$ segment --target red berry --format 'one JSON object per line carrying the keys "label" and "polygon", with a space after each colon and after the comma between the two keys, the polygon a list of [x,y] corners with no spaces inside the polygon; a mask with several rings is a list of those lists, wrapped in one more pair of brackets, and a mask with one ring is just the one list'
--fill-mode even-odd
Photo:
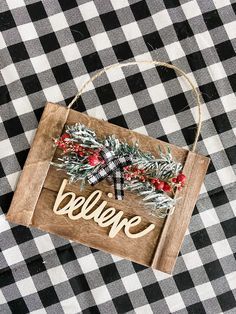
{"label": "red berry", "polygon": [[156,189],[158,190],[162,190],[164,187],[164,183],[165,182],[161,181],[160,182],[155,184]]}
{"label": "red berry", "polygon": [[165,182],[164,185],[163,190],[166,192],[170,192],[171,190],[171,188],[169,184]]}
{"label": "red berry", "polygon": [[96,155],[92,155],[88,157],[88,161],[91,166],[95,166],[100,163],[99,157]]}
{"label": "red berry", "polygon": [[177,182],[184,184],[186,180],[186,176],[182,173],[180,173],[177,177]]}
{"label": "red berry", "polygon": [[66,139],[66,138],[70,138],[70,135],[68,133],[64,133],[61,137],[61,139],[62,141]]}
{"label": "red berry", "polygon": [[177,178],[172,178],[172,182],[175,183],[177,182]]}
{"label": "red berry", "polygon": [[153,184],[155,184],[157,182],[156,179],[152,179],[149,181]]}

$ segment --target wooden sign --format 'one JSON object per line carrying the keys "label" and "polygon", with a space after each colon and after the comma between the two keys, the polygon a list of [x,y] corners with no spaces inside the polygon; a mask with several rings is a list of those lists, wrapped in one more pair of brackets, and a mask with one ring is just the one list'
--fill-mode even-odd
{"label": "wooden sign", "polygon": [[[124,139],[130,144],[138,140],[140,149],[144,151],[150,151],[153,155],[157,155],[156,148],[159,144],[164,151],[167,144],[163,142],[88,116],[57,104],[48,103],[45,108],[30,151],[16,189],[7,217],[8,221],[37,228],[83,244],[88,246],[108,252],[167,273],[171,273],[177,257],[197,199],[209,162],[208,158],[181,148],[168,144],[175,159],[185,165],[183,171],[188,179],[184,189],[176,193],[175,197],[180,198],[172,215],[168,215],[164,220],[151,215],[144,208],[140,197],[126,190],[124,200],[118,202],[113,196],[113,187],[104,180],[94,186],[87,185],[82,192],[78,183],[68,184],[68,177],[64,171],[59,171],[54,167],[50,165],[50,161],[55,161],[60,154],[59,150],[52,145],[52,139],[62,134],[65,125],[72,125],[76,123],[81,123],[95,130],[99,137],[114,134],[117,138]],[[92,201],[94,197],[97,201]]]}

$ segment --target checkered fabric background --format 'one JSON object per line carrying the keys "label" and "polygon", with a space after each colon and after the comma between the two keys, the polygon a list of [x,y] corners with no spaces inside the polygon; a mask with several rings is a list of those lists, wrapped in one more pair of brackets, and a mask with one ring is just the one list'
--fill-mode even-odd
{"label": "checkered fabric background", "polygon": [[[167,0],[163,1],[107,0],[100,1],[52,0],[0,0],[0,46],[1,50],[0,105],[0,155],[1,159],[0,178],[1,201],[0,226],[0,313],[110,313],[211,313],[236,313],[236,261],[236,195],[235,191],[236,135],[236,53],[236,3],[229,0]],[[48,234],[8,223],[5,218],[12,196],[46,101],[68,103],[77,90],[95,71],[119,61],[155,59],[172,63],[182,68],[199,87],[203,98],[203,124],[197,152],[210,156],[212,161],[172,276]],[[171,70],[141,65],[112,71],[95,81],[76,104],[75,109],[110,122],[187,148],[193,142],[197,119],[196,110],[189,86]]]}

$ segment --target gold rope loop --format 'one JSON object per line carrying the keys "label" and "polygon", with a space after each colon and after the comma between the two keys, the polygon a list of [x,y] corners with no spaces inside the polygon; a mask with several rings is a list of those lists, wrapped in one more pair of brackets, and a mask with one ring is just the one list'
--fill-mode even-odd
{"label": "gold rope loop", "polygon": [[176,66],[163,62],[152,60],[149,60],[145,61],[133,61],[125,63],[119,63],[108,66],[99,71],[88,80],[84,83],[78,92],[69,104],[68,107],[69,110],[81,95],[89,84],[93,82],[93,81],[104,73],[112,69],[125,67],[134,65],[143,64],[151,64],[157,66],[161,66],[175,70],[178,74],[183,76],[187,81],[191,87],[196,99],[196,101],[198,108],[198,116],[197,129],[194,142],[192,148],[192,152],[196,151],[196,146],[199,138],[202,124],[202,115],[200,98],[200,94],[197,89],[194,85],[192,81],[190,80],[185,72]]}

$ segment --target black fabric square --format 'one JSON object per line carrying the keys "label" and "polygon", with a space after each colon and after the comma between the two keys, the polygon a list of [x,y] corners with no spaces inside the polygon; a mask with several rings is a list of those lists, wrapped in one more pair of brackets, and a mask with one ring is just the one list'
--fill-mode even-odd
{"label": "black fabric square", "polygon": [[29,59],[29,56],[25,46],[23,42],[19,43],[9,46],[8,47],[9,52],[14,63],[19,62],[23,60]]}
{"label": "black fabric square", "polygon": [[206,312],[201,302],[199,302],[194,304],[193,304],[189,306],[186,308],[188,313],[191,314],[205,314]]}
{"label": "black fabric square", "polygon": [[226,147],[225,151],[229,160],[231,165],[235,165],[236,163],[236,147],[234,146],[232,146],[227,148]]}
{"label": "black fabric square", "polygon": [[47,17],[47,14],[43,5],[41,1],[39,2],[33,3],[26,6],[27,9],[29,14],[32,21],[37,21],[43,19]]}
{"label": "black fabric square", "polygon": [[9,285],[15,282],[12,272],[10,268],[11,267],[8,267],[1,270],[1,272],[0,279],[1,277],[0,284],[0,288],[4,287],[5,286]]}
{"label": "black fabric square", "polygon": [[14,118],[4,121],[4,126],[8,135],[8,137],[11,137],[24,133],[24,131],[22,125],[18,116],[14,117]]}
{"label": "black fabric square", "polygon": [[53,73],[58,84],[63,83],[67,81],[72,79],[73,78],[70,70],[67,64],[63,64],[56,67],[52,68]]}
{"label": "black fabric square", "polygon": [[173,25],[175,29],[177,36],[180,41],[187,38],[188,37],[189,37],[193,36],[193,32],[188,22],[189,21],[181,21],[183,22],[174,23]]}
{"label": "black fabric square", "polygon": [[18,245],[19,244],[20,244],[28,241],[33,239],[32,233],[31,232],[29,228],[22,226],[19,225],[12,228],[11,230]]}
{"label": "black fabric square", "polygon": [[[213,163],[212,160],[210,160],[209,165],[207,170],[207,174],[209,174],[215,172],[216,172],[216,168],[215,168]],[[211,158],[210,157],[209,155],[207,156],[205,157],[207,157]]]}
{"label": "black fabric square", "polygon": [[200,249],[209,245],[211,245],[211,242],[208,234],[206,230],[207,229],[201,229],[201,230],[191,233],[191,236],[196,248],[196,249]]}
{"label": "black fabric square", "polygon": [[215,45],[215,48],[221,61],[223,61],[230,58],[235,57],[236,54],[231,42],[230,41],[226,41],[219,44]]}
{"label": "black fabric square", "polygon": [[115,306],[117,313],[127,313],[129,311],[133,310],[133,307],[129,297],[128,294],[125,294],[115,298],[112,300]]}
{"label": "black fabric square", "polygon": [[129,76],[126,79],[127,83],[132,94],[133,94],[146,89],[147,88],[142,75],[141,73],[136,73],[136,74]]}
{"label": "black fabric square", "polygon": [[132,262],[132,264],[134,268],[135,272],[139,272],[144,270],[147,269],[147,266],[143,266],[145,265],[138,264],[134,262]]}
{"label": "black fabric square", "polygon": [[223,114],[213,117],[212,116],[212,120],[216,129],[218,133],[222,133],[232,129],[231,123],[230,122],[226,113],[223,113]]}
{"label": "black fabric square", "polygon": [[29,310],[23,298],[20,298],[13,300],[9,302],[8,301],[8,305],[11,311],[11,313],[18,313],[22,314],[29,313]]}
{"label": "black fabric square", "polygon": [[143,287],[144,292],[148,301],[148,303],[152,303],[160,300],[164,298],[164,296],[161,290],[160,286],[158,282],[156,282],[147,286]]}
{"label": "black fabric square", "polygon": [[217,296],[217,298],[223,312],[225,312],[231,309],[236,308],[236,301],[234,296],[232,292],[230,291],[227,292]]}
{"label": "black fabric square", "polygon": [[[195,125],[191,125],[187,127],[181,129],[182,135],[183,135],[185,140],[187,144],[187,145],[191,146],[193,143],[195,139],[196,134],[196,130],[197,126]],[[202,140],[201,134],[199,137],[199,141]]]}
{"label": "black fabric square", "polygon": [[212,10],[214,11],[209,11],[205,13],[201,14],[203,15],[203,18],[208,29],[209,30],[210,30],[223,25],[223,24],[217,10]]}
{"label": "black fabric square", "polygon": [[235,74],[228,76],[228,79],[230,83],[231,87],[234,92],[236,92],[236,74]]}
{"label": "black fabric square", "polygon": [[148,6],[146,1],[140,1],[136,3],[130,5],[130,7],[132,11],[136,21],[146,18],[150,16],[151,16]]}
{"label": "black fabric square", "polygon": [[179,0],[164,0],[164,3],[166,7],[166,8],[170,9],[168,8],[173,8],[179,6],[180,6],[180,4]]}
{"label": "black fabric square", "polygon": [[164,142],[169,143],[169,140],[167,136],[165,135],[161,136],[159,136],[158,139]]}
{"label": "black fabric square", "polygon": [[179,274],[175,275],[174,274],[174,279],[176,283],[178,290],[181,291],[189,289],[195,286],[190,275],[188,271],[186,271]]}
{"label": "black fabric square", "polygon": [[109,122],[122,127],[127,128],[128,128],[128,127],[123,115],[116,117],[108,120]]}
{"label": "black fabric square", "polygon": [[221,190],[210,197],[211,199],[212,205],[213,203],[214,208],[220,206],[229,202],[228,198],[224,190]]}
{"label": "black fabric square", "polygon": [[72,26],[70,26],[70,30],[74,38],[75,42],[77,42],[81,41],[90,37],[90,34],[87,27],[85,22],[81,22]]}
{"label": "black fabric square", "polygon": [[121,278],[117,269],[116,265],[114,264],[110,264],[99,268],[100,273],[101,272],[103,279],[106,284],[113,282]]}
{"label": "black fabric square", "polygon": [[116,98],[112,87],[111,84],[107,84],[96,88],[96,92],[98,96],[101,103],[104,104],[108,103],[115,100]]}
{"label": "black fabric square", "polygon": [[60,48],[60,46],[56,36],[54,33],[50,33],[40,37],[40,41],[45,53],[50,53],[48,52],[54,51]]}
{"label": "black fabric square", "polygon": [[10,206],[13,196],[13,192],[8,193],[3,195],[1,195],[0,200],[0,207],[1,207],[4,214],[6,214]]}
{"label": "black fabric square", "polygon": [[39,122],[43,113],[44,108],[42,106],[41,108],[35,109],[34,112],[35,115],[38,122]]}
{"label": "black fabric square", "polygon": [[72,246],[70,245],[72,244],[68,244],[61,247],[57,248],[56,247],[56,251],[61,264],[65,264],[72,261],[77,260],[77,258],[75,254]]}
{"label": "black fabric square", "polygon": [[6,172],[5,174],[4,170],[2,166],[2,163],[0,163],[0,178],[2,178],[6,176]]}
{"label": "black fabric square", "polygon": [[169,100],[172,108],[175,114],[182,112],[186,110],[189,110],[189,105],[184,93],[180,93],[180,94],[169,97]]}
{"label": "black fabric square", "polygon": [[113,46],[114,51],[119,62],[128,59],[133,58],[134,56],[128,43],[126,42]]}
{"label": "black fabric square", "polygon": [[174,70],[166,68],[167,67],[161,67],[160,66],[156,67],[157,70],[159,75],[162,82],[164,82],[168,81],[177,77],[176,72]]}
{"label": "black fabric square", "polygon": [[121,26],[116,13],[115,11],[111,11],[100,15],[101,20],[103,24],[105,31],[109,31],[113,29],[117,28]]}
{"label": "black fabric square", "polygon": [[236,236],[236,217],[234,217],[225,221],[221,222],[221,225],[227,238],[229,238],[235,236]]}
{"label": "black fabric square", "polygon": [[58,0],[61,7],[63,11],[65,11],[73,8],[78,7],[77,1],[75,0]]}
{"label": "black fabric square", "polygon": [[163,42],[158,32],[156,31],[151,33],[150,33],[143,36],[143,38],[147,47],[149,51],[152,51],[156,49],[160,48],[164,46]]}
{"label": "black fabric square", "polygon": [[201,52],[199,51],[197,52],[195,52],[191,54],[187,55],[187,59],[189,64],[192,71],[195,71],[206,67],[206,64],[204,60]]}
{"label": "black fabric square", "polygon": [[37,76],[38,75],[31,75],[29,76],[28,76],[21,78],[22,84],[24,88],[27,95],[37,92],[41,90],[42,90],[42,88],[39,80]]}
{"label": "black fabric square", "polygon": [[139,112],[141,117],[144,124],[145,125],[158,121],[159,119],[157,112],[154,105],[152,104],[150,105],[149,105],[139,109]]}
{"label": "black fabric square", "polygon": [[214,280],[223,276],[224,276],[224,272],[219,261],[220,260],[215,260],[215,261],[208,263],[204,265],[205,270],[208,276],[210,281]]}
{"label": "black fabric square", "polygon": [[16,153],[15,153],[17,160],[19,163],[22,169],[23,169],[23,167],[24,165],[29,152],[29,149],[25,149],[27,150],[20,151]]}
{"label": "black fabric square", "polygon": [[89,73],[97,70],[104,67],[103,66],[101,60],[97,52],[90,54],[83,57],[82,57],[84,64],[86,68]]}
{"label": "black fabric square", "polygon": [[1,94],[0,101],[0,105],[7,103],[10,101],[11,101],[10,95],[8,89],[6,85],[2,85],[4,86],[0,86],[0,96]]}
{"label": "black fabric square", "polygon": [[[78,98],[80,99],[77,99],[72,108],[72,109],[82,112],[86,111],[86,108],[82,99],[82,97]],[[74,97],[75,96],[65,99],[65,102],[67,106],[68,106]]]}
{"label": "black fabric square", "polygon": [[55,290],[53,286],[46,288],[40,291],[38,291],[38,294],[44,307],[47,307],[51,305],[59,302],[59,300]]}
{"label": "black fabric square", "polygon": [[10,11],[6,11],[1,13],[0,14],[0,30],[1,32],[7,30],[11,28],[16,27],[16,24],[13,17],[11,12]]}
{"label": "black fabric square", "polygon": [[210,83],[199,86],[200,92],[201,90],[202,96],[203,98],[206,103],[208,102],[219,98],[219,95],[214,83],[212,82]]}
{"label": "black fabric square", "polygon": [[101,313],[98,307],[96,306],[91,306],[93,307],[89,307],[82,311],[84,312],[81,313],[86,314],[101,314]]}
{"label": "black fabric square", "polygon": [[69,282],[72,288],[75,295],[77,295],[83,292],[90,290],[87,280],[84,274],[81,274],[77,276],[70,279],[69,278]]}
{"label": "black fabric square", "polygon": [[46,268],[43,262],[43,258],[39,255],[38,255],[36,256],[35,256],[26,260],[27,267],[31,276],[32,276],[41,272],[47,271],[46,270]]}

